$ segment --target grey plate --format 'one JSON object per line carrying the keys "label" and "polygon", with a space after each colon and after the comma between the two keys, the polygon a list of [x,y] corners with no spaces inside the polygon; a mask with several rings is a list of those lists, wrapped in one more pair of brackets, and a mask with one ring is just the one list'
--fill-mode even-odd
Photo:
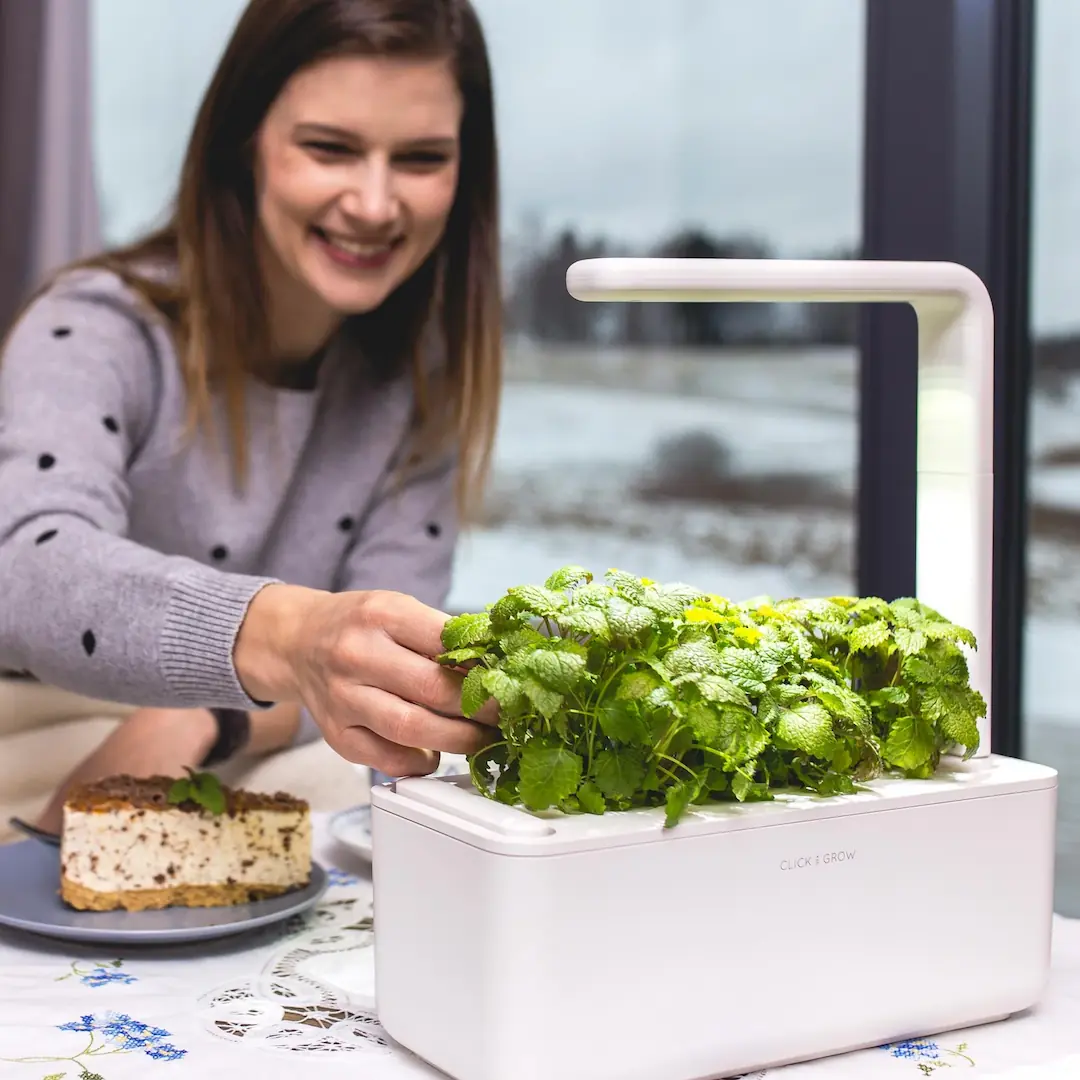
{"label": "grey plate", "polygon": [[26,841],[0,846],[0,925],[61,940],[132,945],[163,945],[210,940],[243,933],[286,919],[314,907],[328,886],[328,878],[322,867],[313,862],[311,880],[306,888],[280,897],[234,906],[214,908],[170,908],[154,911],[81,912],[70,908],[59,897],[59,850],[39,842]]}

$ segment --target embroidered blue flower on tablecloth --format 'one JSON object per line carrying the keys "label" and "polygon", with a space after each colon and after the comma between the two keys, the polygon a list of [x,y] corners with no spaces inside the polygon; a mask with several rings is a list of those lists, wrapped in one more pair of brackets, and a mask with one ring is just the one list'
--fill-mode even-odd
{"label": "embroidered blue flower on tablecloth", "polygon": [[885,1044],[881,1048],[895,1058],[913,1063],[924,1076],[930,1076],[941,1068],[948,1068],[964,1063],[974,1068],[975,1062],[968,1052],[968,1043],[961,1043],[955,1047],[942,1046],[930,1039],[913,1039],[901,1042]]}
{"label": "embroidered blue flower on tablecloth", "polygon": [[95,989],[110,984],[130,985],[138,981],[135,976],[119,971],[98,967],[88,973],[81,975],[80,982]]}
{"label": "embroidered blue flower on tablecloth", "polygon": [[76,1032],[99,1033],[106,1042],[123,1051],[141,1050],[153,1060],[164,1061],[178,1060],[186,1055],[187,1051],[176,1047],[167,1041],[172,1035],[169,1031],[136,1020],[126,1014],[110,1011],[105,1013],[84,1015],[78,1020],[56,1026],[59,1030]]}
{"label": "embroidered blue flower on tablecloth", "polygon": [[882,1047],[894,1057],[916,1061],[931,1060],[938,1060],[941,1056],[941,1050],[934,1041],[921,1040],[910,1040],[898,1043],[888,1044]]}
{"label": "embroidered blue flower on tablecloth", "polygon": [[135,976],[119,970],[123,965],[123,960],[117,959],[112,961],[89,961],[89,971],[86,964],[75,960],[71,964],[71,971],[62,976],[58,977],[56,981],[63,981],[76,977],[82,984],[96,989],[109,985],[130,985],[139,981]]}
{"label": "embroidered blue flower on tablecloth", "polygon": [[331,867],[327,871],[329,886],[334,887],[347,887],[355,885],[360,882],[359,876]]}

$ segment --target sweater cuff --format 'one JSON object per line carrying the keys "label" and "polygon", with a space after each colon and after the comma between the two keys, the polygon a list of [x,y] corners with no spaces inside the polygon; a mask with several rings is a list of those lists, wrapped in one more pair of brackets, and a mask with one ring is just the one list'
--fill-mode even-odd
{"label": "sweater cuff", "polygon": [[251,710],[265,708],[269,703],[255,701],[247,694],[238,678],[233,661],[235,640],[253,597],[267,585],[280,583],[277,579],[195,570],[172,578],[172,592],[165,615],[160,652],[162,672],[173,696],[182,704],[196,708],[227,707]]}

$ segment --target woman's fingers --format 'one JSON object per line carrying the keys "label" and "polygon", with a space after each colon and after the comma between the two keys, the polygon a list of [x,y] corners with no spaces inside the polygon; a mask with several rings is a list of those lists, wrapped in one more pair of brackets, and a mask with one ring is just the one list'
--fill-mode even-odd
{"label": "woman's fingers", "polygon": [[[465,675],[384,639],[382,642],[373,642],[367,662],[364,681],[404,700],[448,717],[462,717],[462,687]],[[497,703],[490,701],[473,719],[480,723],[494,725],[498,718]]]}
{"label": "woman's fingers", "polygon": [[493,741],[493,733],[489,727],[469,720],[442,716],[377,687],[354,687],[339,698],[342,714],[337,721],[348,726],[359,723],[385,739],[404,747],[432,750],[462,755],[472,754]]}

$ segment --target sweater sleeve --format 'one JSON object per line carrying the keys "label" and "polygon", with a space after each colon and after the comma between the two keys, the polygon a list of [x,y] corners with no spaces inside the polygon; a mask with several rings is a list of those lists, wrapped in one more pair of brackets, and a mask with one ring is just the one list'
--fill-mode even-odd
{"label": "sweater sleeve", "polygon": [[41,681],[82,694],[133,705],[257,707],[240,685],[232,660],[233,643],[252,597],[273,579],[228,574],[183,557],[162,555],[127,538],[130,494],[125,474],[154,420],[162,379],[161,357],[149,325],[117,296],[53,290],[34,302],[10,332],[0,363],[0,667],[26,670]]}
{"label": "sweater sleeve", "polygon": [[348,590],[386,589],[408,594],[435,608],[443,608],[450,590],[459,525],[455,499],[456,457],[448,455],[403,477],[389,477],[361,520],[356,540],[347,555],[343,569],[341,587]]}

